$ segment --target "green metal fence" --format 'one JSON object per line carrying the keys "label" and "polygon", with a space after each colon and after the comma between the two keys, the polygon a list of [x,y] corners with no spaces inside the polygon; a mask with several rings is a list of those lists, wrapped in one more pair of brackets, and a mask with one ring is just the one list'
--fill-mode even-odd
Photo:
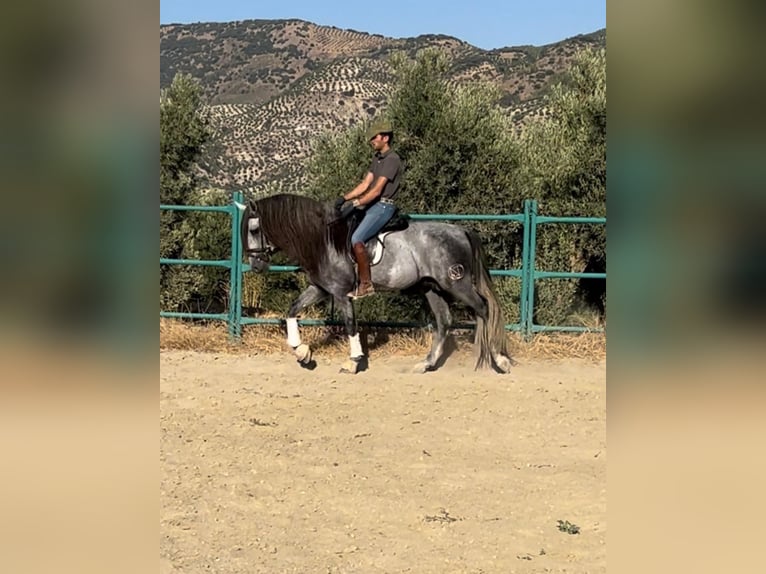
{"label": "green metal fence", "polygon": [[[518,269],[490,269],[490,275],[521,278],[521,288],[519,322],[505,325],[507,330],[520,331],[528,338],[537,332],[547,331],[576,332],[604,330],[578,326],[560,326],[538,325],[533,322],[535,282],[542,279],[581,278],[606,279],[606,273],[590,273],[535,270],[535,256],[538,225],[553,224],[606,224],[606,218],[594,217],[558,217],[538,216],[536,200],[525,200],[523,213],[505,215],[409,214],[413,220],[470,221],[493,221],[520,222],[523,227],[522,267]],[[160,210],[197,211],[219,212],[229,214],[231,222],[231,257],[227,260],[160,259],[160,265],[192,265],[224,267],[230,270],[230,287],[229,308],[227,313],[160,312],[160,317],[227,320],[230,335],[236,339],[240,338],[242,326],[252,324],[281,324],[283,320],[275,318],[254,318],[242,317],[242,274],[250,270],[250,266],[242,261],[242,252],[239,237],[241,214],[235,203],[244,203],[242,192],[234,192],[230,206],[194,206],[160,205]],[[406,327],[425,326],[417,323],[377,321],[360,322],[362,326]],[[342,321],[327,319],[303,319],[298,322],[302,325],[342,325]],[[269,272],[298,272],[300,267],[271,265]]]}

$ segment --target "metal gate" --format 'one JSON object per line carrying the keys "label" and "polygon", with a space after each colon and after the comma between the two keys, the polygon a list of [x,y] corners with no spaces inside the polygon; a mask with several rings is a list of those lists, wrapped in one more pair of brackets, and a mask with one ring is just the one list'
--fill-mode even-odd
{"label": "metal gate", "polygon": [[[410,214],[410,218],[416,220],[465,221],[519,221],[523,227],[522,266],[517,269],[490,269],[490,275],[521,278],[521,288],[519,322],[506,324],[506,329],[523,333],[529,339],[534,333],[545,331],[576,332],[593,331],[600,332],[604,330],[578,326],[554,326],[533,324],[535,282],[542,279],[579,278],[606,279],[606,273],[592,273],[561,271],[544,271],[535,269],[535,257],[538,225],[561,224],[587,224],[606,225],[606,218],[596,217],[550,217],[537,215],[538,205],[535,200],[524,200],[524,213],[504,215]],[[170,259],[161,257],[159,265],[192,265],[224,267],[230,270],[230,287],[229,308],[227,313],[160,312],[160,317],[223,320],[227,321],[230,335],[239,340],[243,324],[280,324],[283,320],[272,318],[246,318],[242,316],[242,275],[251,268],[243,262],[239,234],[241,213],[235,203],[244,203],[242,192],[234,192],[229,206],[190,206],[160,205],[161,210],[221,212],[229,215],[231,222],[231,258],[224,260]],[[361,326],[411,327],[425,325],[414,323],[390,322],[383,321],[369,322],[359,321]],[[303,325],[341,325],[340,321],[329,319],[304,319],[298,322]],[[298,272],[300,267],[271,265],[269,272]]]}

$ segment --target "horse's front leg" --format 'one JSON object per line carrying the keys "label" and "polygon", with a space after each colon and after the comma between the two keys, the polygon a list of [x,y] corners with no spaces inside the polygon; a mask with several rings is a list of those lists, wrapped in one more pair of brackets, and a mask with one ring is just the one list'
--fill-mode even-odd
{"label": "horse's front leg", "polygon": [[335,300],[336,305],[343,315],[346,333],[349,339],[350,351],[349,359],[346,360],[341,367],[340,372],[345,373],[355,374],[366,367],[366,359],[361,344],[360,335],[356,324],[354,307],[351,299],[347,297],[336,297]]}
{"label": "horse's front leg", "polygon": [[312,352],[308,344],[302,343],[298,327],[298,321],[297,316],[302,310],[325,299],[329,293],[314,285],[310,285],[307,289],[302,292],[291,305],[289,309],[286,321],[287,331],[287,342],[302,367],[311,368],[315,365],[312,362]]}

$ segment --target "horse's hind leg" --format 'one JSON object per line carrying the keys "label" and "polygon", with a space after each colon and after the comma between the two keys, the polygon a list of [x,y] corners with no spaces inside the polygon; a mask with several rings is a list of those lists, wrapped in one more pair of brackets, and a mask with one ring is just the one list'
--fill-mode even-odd
{"label": "horse's hind leg", "polygon": [[312,352],[310,348],[307,344],[302,343],[299,332],[297,316],[304,309],[323,300],[328,296],[327,292],[314,285],[310,285],[307,289],[302,292],[291,305],[288,311],[286,322],[287,326],[287,342],[293,350],[293,352],[302,367],[312,368],[314,365],[312,362]]}
{"label": "horse's hind leg", "polygon": [[431,348],[424,361],[417,364],[413,370],[416,372],[423,373],[434,369],[443,353],[447,330],[451,322],[451,316],[448,303],[442,296],[433,290],[429,290],[424,294],[436,319],[436,331],[433,335]]}
{"label": "horse's hind leg", "polygon": [[491,365],[491,353],[486,343],[485,327],[488,317],[488,309],[485,301],[475,290],[470,281],[463,280],[456,283],[451,288],[450,293],[457,299],[473,310],[476,318],[476,324],[474,342],[474,347],[477,358],[477,367]]}
{"label": "horse's hind leg", "polygon": [[514,363],[500,348],[498,337],[504,337],[504,326],[500,324],[498,320],[493,321],[491,305],[496,307],[496,301],[487,302],[476,290],[470,282],[461,281],[454,284],[450,293],[473,310],[476,316],[476,327],[474,343],[477,357],[476,367],[490,367],[494,366],[503,373],[508,373]]}

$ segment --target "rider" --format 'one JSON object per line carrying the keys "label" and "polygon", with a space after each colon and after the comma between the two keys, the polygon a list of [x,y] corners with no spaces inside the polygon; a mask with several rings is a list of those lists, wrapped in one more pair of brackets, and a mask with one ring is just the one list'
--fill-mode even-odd
{"label": "rider", "polygon": [[381,228],[393,217],[396,211],[393,199],[399,188],[402,172],[402,163],[400,157],[390,148],[393,138],[393,130],[391,124],[386,121],[374,122],[367,132],[367,140],[375,151],[368,171],[362,181],[353,189],[336,202],[343,216],[347,215],[355,208],[364,210],[364,217],[352,235],[351,239],[354,256],[358,267],[359,283],[356,289],[348,293],[348,297],[359,298],[375,293],[370,277],[370,265],[365,246],[366,241],[376,235]]}

